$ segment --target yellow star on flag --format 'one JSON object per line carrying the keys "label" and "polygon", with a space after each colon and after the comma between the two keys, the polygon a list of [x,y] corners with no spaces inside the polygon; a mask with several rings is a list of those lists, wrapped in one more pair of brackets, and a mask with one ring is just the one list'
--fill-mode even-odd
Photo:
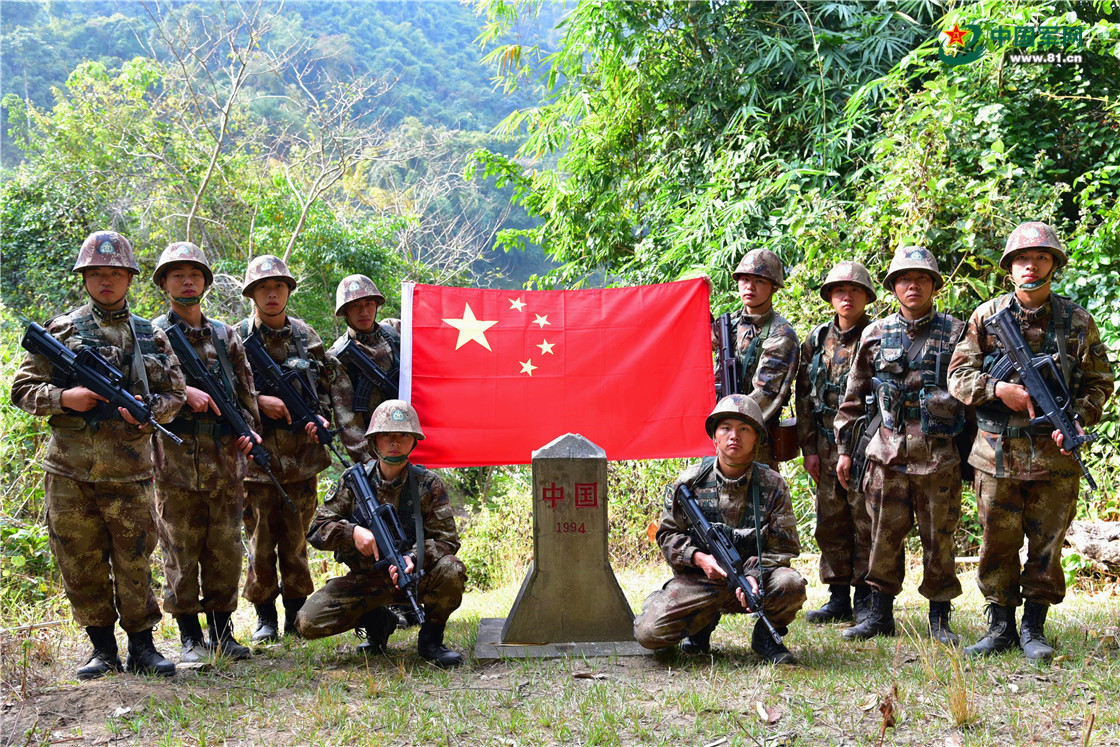
{"label": "yellow star on flag", "polygon": [[541,349],[542,354],[554,354],[553,351],[554,343],[550,343],[546,340],[543,340],[541,344],[537,344],[536,346]]}
{"label": "yellow star on flag", "polygon": [[538,324],[542,329],[546,325],[550,325],[547,319],[547,315],[535,315],[536,317],[532,323]]}
{"label": "yellow star on flag", "polygon": [[532,371],[537,369],[537,366],[532,365],[530,358],[528,361],[520,362],[521,368],[520,373],[525,373],[532,377]]}
{"label": "yellow star on flag", "polygon": [[442,321],[457,329],[458,336],[455,348],[457,350],[469,341],[474,341],[488,350],[492,350],[485,334],[486,329],[498,323],[495,321],[478,320],[467,302],[462,319],[444,318]]}
{"label": "yellow star on flag", "polygon": [[518,297],[517,299],[508,299],[511,305],[511,309],[519,311],[522,311],[526,304]]}

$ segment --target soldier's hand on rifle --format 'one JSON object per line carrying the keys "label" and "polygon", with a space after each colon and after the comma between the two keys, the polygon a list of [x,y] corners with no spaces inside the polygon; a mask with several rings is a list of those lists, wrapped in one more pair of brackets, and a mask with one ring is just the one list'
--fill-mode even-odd
{"label": "soldier's hand on rifle", "polygon": [[360,526],[355,526],[353,533],[354,542],[356,547],[361,554],[368,557],[372,556],[375,561],[380,560],[380,556],[377,544],[373,534],[370,530]]}
{"label": "soldier's hand on rifle", "polygon": [[850,490],[849,483],[852,461],[850,455],[841,455],[838,460],[836,471],[838,480],[845,490]]}
{"label": "soldier's hand on rifle", "polygon": [[250,453],[254,445],[262,443],[261,437],[254,431],[250,431],[251,436],[241,436],[236,442],[237,449],[247,456],[251,458]]}
{"label": "soldier's hand on rifle", "polygon": [[65,408],[77,412],[87,412],[95,407],[101,402],[107,402],[108,400],[89,389],[83,386],[78,386],[73,388],[65,389],[60,396],[60,403]]}
{"label": "soldier's hand on rifle", "polygon": [[712,555],[700,551],[696,551],[693,556],[693,565],[702,570],[707,578],[711,580],[715,580],[726,579],[727,575]]}
{"label": "soldier's hand on rifle", "polygon": [[821,468],[819,455],[815,454],[811,454],[804,457],[804,467],[814,482],[819,484],[820,478],[820,472]]}
{"label": "soldier's hand on rifle", "polygon": [[[411,574],[414,568],[414,564],[411,555],[404,555],[405,565],[406,566],[404,570],[405,574]],[[398,577],[398,570],[396,566],[390,566],[389,569],[390,576],[393,582],[399,586]]]}
{"label": "soldier's hand on rifle", "polygon": [[194,412],[198,413],[210,410],[220,417],[221,414],[219,407],[206,392],[197,388],[190,386],[186,386],[186,404]]}
{"label": "soldier's hand on rifle", "polygon": [[[124,420],[129,423],[138,426],[141,430],[148,426],[148,422],[142,423],[134,418],[130,412],[125,407],[118,407],[118,410]],[[142,402],[143,400],[140,395],[134,395],[137,400]]]}
{"label": "soldier's hand on rifle", "polygon": [[1032,419],[1036,416],[1033,402],[1026,387],[1020,384],[1014,384],[1006,382],[997,382],[995,389],[996,396],[1007,406],[1015,412],[1027,412]]}
{"label": "soldier's hand on rifle", "polygon": [[[1060,449],[1063,455],[1070,456],[1073,452],[1064,449],[1064,436],[1059,429],[1055,429],[1051,434],[1053,439]],[[1080,422],[1075,420],[1074,421],[1074,425],[1077,431],[1078,435],[1085,435],[1085,431]]]}
{"label": "soldier's hand on rifle", "polygon": [[[316,424],[312,422],[308,422],[305,426],[305,430],[309,436],[315,437],[318,442],[323,443],[318,437],[318,430]],[[329,428],[329,422],[323,416],[319,415],[317,417],[323,428]]]}
{"label": "soldier's hand on rifle", "polygon": [[[744,609],[748,609],[748,605],[745,594],[741,588],[736,588],[736,597],[739,603]],[[759,595],[759,590],[758,583],[754,576],[746,576],[748,584],[752,587],[752,591],[755,595]],[[754,612],[758,610],[750,610]]]}
{"label": "soldier's hand on rifle", "polygon": [[281,398],[262,394],[258,396],[258,407],[264,415],[273,420],[284,420],[291,425],[291,416],[286,406]]}

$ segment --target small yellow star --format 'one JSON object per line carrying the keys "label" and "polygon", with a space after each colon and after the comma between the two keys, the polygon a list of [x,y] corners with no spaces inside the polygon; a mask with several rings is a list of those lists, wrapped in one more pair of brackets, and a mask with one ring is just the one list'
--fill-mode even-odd
{"label": "small yellow star", "polygon": [[532,371],[537,369],[537,366],[532,365],[530,358],[528,361],[520,362],[521,368],[521,373],[525,373],[532,377]]}
{"label": "small yellow star", "polygon": [[547,315],[535,315],[536,317],[532,323],[538,324],[542,328],[547,325],[551,325],[550,324],[547,319]]}
{"label": "small yellow star", "polygon": [[469,341],[474,341],[488,350],[492,350],[485,334],[486,329],[498,323],[495,321],[477,320],[468,302],[465,306],[465,310],[462,318],[445,318],[441,320],[459,331],[455,349],[457,350]]}
{"label": "small yellow star", "polygon": [[547,340],[543,340],[541,344],[535,345],[541,349],[542,354],[554,354],[553,351],[554,343],[548,343]]}
{"label": "small yellow star", "polygon": [[508,299],[511,305],[511,309],[519,311],[522,311],[526,304],[518,297],[517,299]]}

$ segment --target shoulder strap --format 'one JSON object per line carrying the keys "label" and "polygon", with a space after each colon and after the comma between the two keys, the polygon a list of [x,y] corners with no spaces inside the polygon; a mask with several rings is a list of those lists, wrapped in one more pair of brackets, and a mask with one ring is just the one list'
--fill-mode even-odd
{"label": "shoulder strap", "polygon": [[229,358],[228,351],[230,328],[222,322],[215,320],[210,320],[215,332],[215,346],[219,363],[223,375],[226,390],[231,399],[236,401],[236,378]]}
{"label": "shoulder strap", "polygon": [[1072,387],[1071,374],[1067,357],[1067,337],[1070,330],[1073,313],[1073,302],[1068,302],[1062,297],[1052,293],[1052,302],[1051,314],[1054,321],[1056,344],[1058,349],[1059,361],[1063,378],[1068,389]]}
{"label": "shoulder strap", "polygon": [[752,467],[750,494],[753,507],[755,533],[759,573],[759,595],[761,599],[764,593],[763,589],[764,585],[762,582],[763,558],[761,535],[762,526],[761,521],[760,496],[761,491],[758,483],[759,467],[755,463]]}
{"label": "shoulder strap", "polygon": [[150,387],[143,358],[143,353],[141,349],[141,339],[137,328],[144,329],[150,337],[152,333],[151,323],[132,313],[129,318],[129,324],[133,336],[132,357],[132,375],[139,384],[145,397],[150,396]]}
{"label": "shoulder strap", "polygon": [[421,465],[409,465],[407,484],[405,488],[410,494],[413,505],[413,512],[415,528],[416,546],[416,573],[421,573],[424,566],[424,556],[425,537],[421,510],[419,492],[419,480],[426,470]]}

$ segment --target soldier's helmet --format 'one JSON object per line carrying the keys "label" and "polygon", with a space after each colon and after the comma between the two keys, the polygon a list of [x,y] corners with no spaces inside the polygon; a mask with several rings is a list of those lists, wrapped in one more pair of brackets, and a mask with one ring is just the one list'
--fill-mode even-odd
{"label": "soldier's helmet", "polygon": [[206,256],[202,249],[194,243],[182,241],[169,244],[161,254],[152,277],[153,284],[159,287],[162,279],[171,266],[178,264],[188,264],[201,270],[205,279],[205,285],[208,289],[213,282],[213,273]]}
{"label": "soldier's helmet", "polygon": [[413,407],[408,403],[399,399],[385,400],[377,406],[370,418],[370,423],[366,431],[366,437],[380,433],[407,433],[412,435],[419,441],[425,438],[420,426],[418,415]]}
{"label": "soldier's helmet", "polygon": [[742,275],[754,275],[763,277],[772,281],[777,288],[784,288],[784,271],[780,258],[773,252],[766,249],[755,249],[746,253],[731,275],[737,281]]}
{"label": "soldier's helmet", "polygon": [[1054,229],[1046,223],[1032,221],[1023,223],[1016,227],[1008,237],[1003,254],[1000,260],[1000,267],[1009,273],[1012,259],[1016,253],[1028,249],[1043,249],[1049,251],[1055,259],[1054,271],[1058,270],[1068,262],[1068,257],[1064,251]]}
{"label": "soldier's helmet", "polygon": [[705,422],[706,431],[709,437],[713,437],[719,420],[730,417],[738,419],[747,423],[758,433],[758,444],[765,443],[767,435],[760,406],[751,398],[743,394],[731,394],[721,399]]}
{"label": "soldier's helmet", "polygon": [[887,274],[883,282],[884,287],[890,292],[894,293],[894,282],[897,276],[911,270],[919,270],[924,271],[932,275],[934,279],[934,290],[940,289],[944,284],[944,279],[940,273],[937,260],[927,248],[922,246],[904,246],[897,250],[889,266]]}
{"label": "soldier's helmet", "polygon": [[867,292],[869,303],[876,300],[876,294],[870,274],[864,265],[858,262],[845,260],[837,263],[829,272],[820,291],[821,296],[826,302],[830,302],[830,294],[833,286],[846,283],[857,285]]}
{"label": "soldier's helmet", "polygon": [[134,256],[130,242],[121,234],[111,231],[98,231],[91,234],[84,240],[72,271],[80,272],[86,268],[99,266],[124,268],[134,275],[139,273],[139,268]]}
{"label": "soldier's helmet", "polygon": [[278,278],[284,280],[293,292],[297,288],[297,282],[284,261],[273,255],[263,255],[253,259],[248,265],[242,290],[242,296],[251,297],[253,288],[261,281],[272,278]]}
{"label": "soldier's helmet", "polygon": [[343,316],[345,307],[350,302],[365,298],[374,298],[379,306],[385,303],[385,298],[380,292],[372,280],[364,275],[356,274],[345,277],[338,285],[336,291],[335,316]]}

